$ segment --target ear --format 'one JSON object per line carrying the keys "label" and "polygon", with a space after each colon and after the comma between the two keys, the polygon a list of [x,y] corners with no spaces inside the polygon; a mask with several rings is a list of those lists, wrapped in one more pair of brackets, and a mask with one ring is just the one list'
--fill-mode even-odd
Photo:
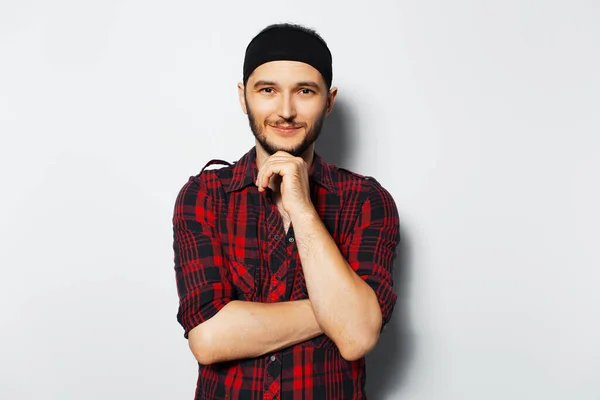
{"label": "ear", "polygon": [[247,110],[246,101],[244,93],[244,86],[241,82],[237,84],[238,90],[238,94],[240,105],[244,114],[247,114]]}
{"label": "ear", "polygon": [[333,108],[338,91],[337,87],[332,87],[334,88],[331,88],[328,94],[327,103],[326,115],[330,114]]}

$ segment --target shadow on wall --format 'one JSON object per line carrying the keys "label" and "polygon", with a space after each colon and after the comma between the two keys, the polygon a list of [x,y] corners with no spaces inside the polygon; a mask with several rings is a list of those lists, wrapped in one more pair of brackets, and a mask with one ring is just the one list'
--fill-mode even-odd
{"label": "shadow on wall", "polygon": [[366,358],[367,370],[367,392],[370,400],[392,399],[393,394],[400,394],[409,370],[411,362],[414,358],[415,340],[410,323],[409,307],[410,301],[410,292],[409,288],[411,263],[410,240],[405,229],[401,226],[400,232],[401,240],[397,250],[398,256],[394,264],[394,286],[395,292],[398,296],[396,305],[394,309],[392,318],[381,335],[378,344]]}
{"label": "shadow on wall", "polygon": [[353,158],[357,132],[347,129],[355,125],[350,110],[346,103],[338,98],[335,103],[331,113],[325,120],[322,133],[316,143],[316,151],[327,163],[339,165],[341,167],[346,168],[350,165]]}
{"label": "shadow on wall", "polygon": [[[367,370],[367,392],[369,400],[382,400],[389,399],[401,392],[410,364],[414,357],[415,343],[410,324],[409,306],[410,296],[409,286],[410,278],[410,269],[412,265],[409,234],[403,227],[401,217],[400,226],[401,240],[397,250],[398,255],[394,263],[394,288],[398,297],[392,318],[386,328],[381,335],[377,345],[366,358]],[[327,162],[352,170],[352,161],[355,156],[360,157],[360,152],[355,148],[356,138],[360,133],[351,128],[356,126],[352,117],[353,113],[348,104],[338,99],[331,113],[326,119],[322,134],[317,141],[316,150]],[[402,210],[398,203],[400,215]]]}

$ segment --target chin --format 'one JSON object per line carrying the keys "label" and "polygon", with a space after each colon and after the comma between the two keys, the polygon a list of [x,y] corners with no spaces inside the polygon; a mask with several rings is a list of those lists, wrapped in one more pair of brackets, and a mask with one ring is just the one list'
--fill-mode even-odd
{"label": "chin", "polygon": [[294,147],[286,146],[273,146],[269,149],[273,152],[270,154],[274,154],[279,151],[283,151],[287,153],[291,154],[295,156],[300,156],[300,154],[297,154],[297,150],[299,150],[299,146],[292,146]]}
{"label": "chin", "polygon": [[267,146],[263,144],[261,146],[268,154],[273,155],[279,151],[283,151],[292,155],[297,156],[301,156],[301,154],[297,151],[301,150],[301,142],[294,145],[283,145],[279,143],[268,142]]}
{"label": "chin", "polygon": [[267,143],[270,148],[276,151],[283,151],[290,152],[301,147],[304,141],[304,137],[298,137],[283,139],[279,137],[274,137],[276,138],[271,138],[267,139]]}

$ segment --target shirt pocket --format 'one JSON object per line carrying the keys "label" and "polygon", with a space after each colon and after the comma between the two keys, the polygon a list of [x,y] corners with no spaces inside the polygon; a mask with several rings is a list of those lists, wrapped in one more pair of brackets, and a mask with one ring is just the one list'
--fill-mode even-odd
{"label": "shirt pocket", "polygon": [[256,265],[244,262],[241,262],[234,259],[229,259],[229,266],[232,282],[237,295],[237,299],[247,301],[254,301],[256,297],[256,287],[257,273],[258,269]]}

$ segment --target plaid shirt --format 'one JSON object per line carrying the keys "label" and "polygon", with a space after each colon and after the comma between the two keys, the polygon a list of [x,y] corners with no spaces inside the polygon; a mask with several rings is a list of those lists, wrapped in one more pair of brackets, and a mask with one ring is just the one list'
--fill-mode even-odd
{"label": "plaid shirt", "polygon": [[[271,190],[259,193],[255,183],[257,174],[256,151],[254,147],[236,163],[217,169],[204,169],[200,174],[191,177],[178,194],[174,211],[174,255],[177,288],[180,301],[177,319],[184,329],[185,339],[191,329],[212,317],[231,300],[238,300],[269,303],[307,299],[308,295],[300,259],[294,239],[293,225],[285,233],[281,216],[271,198]],[[399,240],[399,220],[396,206],[390,194],[372,178],[361,176],[328,164],[316,152],[309,176],[313,204],[328,230],[351,267],[375,292],[381,308],[384,325],[389,321],[396,299],[393,289],[392,266]],[[206,365],[200,364],[195,399],[313,399],[318,400],[365,399],[365,360],[348,361],[343,358],[334,342],[324,334],[311,340],[256,358]]]}

